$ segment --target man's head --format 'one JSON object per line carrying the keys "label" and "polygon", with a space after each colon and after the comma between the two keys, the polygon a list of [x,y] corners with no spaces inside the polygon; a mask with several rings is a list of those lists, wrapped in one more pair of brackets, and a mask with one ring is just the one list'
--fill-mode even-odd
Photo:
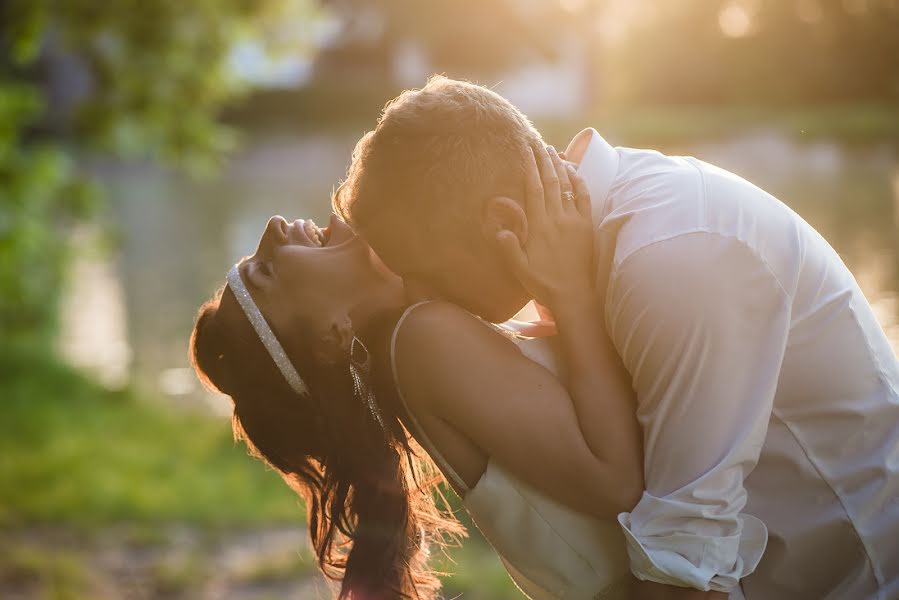
{"label": "man's head", "polygon": [[524,115],[503,97],[479,85],[433,76],[423,89],[406,91],[388,104],[374,131],[366,133],[357,144],[347,178],[334,197],[334,208],[394,271],[403,277],[410,293],[450,300],[488,319],[498,321],[510,317],[529,300],[529,296],[502,261],[496,237],[501,230],[512,231],[524,244],[528,224],[523,210],[525,167],[530,145],[541,143],[539,134]]}

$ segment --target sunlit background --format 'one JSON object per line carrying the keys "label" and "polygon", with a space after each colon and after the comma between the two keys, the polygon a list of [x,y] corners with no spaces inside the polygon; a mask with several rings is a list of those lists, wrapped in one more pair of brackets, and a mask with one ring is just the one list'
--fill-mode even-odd
{"label": "sunlit background", "polygon": [[[374,124],[384,103],[404,88],[420,86],[432,72],[477,81],[505,95],[530,116],[549,142],[562,147],[581,128],[594,125],[615,145],[647,146],[702,158],[744,176],[787,202],[831,242],[854,273],[895,348],[899,350],[899,0],[260,0],[44,1],[0,0],[0,508],[0,598],[313,598],[327,595],[306,547],[302,507],[280,480],[231,444],[227,400],[204,391],[188,366],[187,341],[195,312],[237,258],[252,251],[268,215],[327,219],[330,192],[345,172],[355,140]],[[447,565],[446,596],[479,599],[521,597],[476,532]]]}

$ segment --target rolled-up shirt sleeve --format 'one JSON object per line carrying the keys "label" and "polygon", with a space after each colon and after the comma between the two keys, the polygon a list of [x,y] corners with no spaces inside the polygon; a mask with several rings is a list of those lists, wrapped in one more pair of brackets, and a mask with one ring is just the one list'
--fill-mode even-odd
{"label": "rolled-up shirt sleeve", "polygon": [[619,515],[634,575],[639,579],[702,590],[729,591],[757,567],[766,545],[767,531],[761,520],[741,512],[746,504],[745,478],[756,465],[767,430],[790,323],[788,295],[768,264],[740,240],[700,231],[653,243],[626,256],[611,273],[606,305],[609,332],[633,380],[638,402],[637,415],[644,433],[646,491],[631,512]]}

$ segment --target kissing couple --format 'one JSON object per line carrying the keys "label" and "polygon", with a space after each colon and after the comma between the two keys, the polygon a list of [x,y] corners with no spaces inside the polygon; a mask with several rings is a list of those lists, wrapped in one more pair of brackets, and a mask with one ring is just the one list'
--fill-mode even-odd
{"label": "kissing couple", "polygon": [[[593,128],[583,129],[561,153],[547,145],[526,117],[503,97],[479,85],[436,77],[388,103],[378,124],[357,143],[347,175],[331,199],[335,215],[324,229],[307,220],[269,219],[253,255],[243,258],[228,272],[223,286],[201,307],[190,342],[193,365],[205,384],[232,398],[234,434],[305,499],[311,539],[321,571],[340,582],[341,599],[437,598],[441,585],[428,558],[463,532],[436,485],[446,480],[524,594],[534,599],[566,598],[887,600],[899,598],[899,363],[858,284],[833,248],[787,205],[742,178],[698,159],[612,146]],[[511,319],[532,301],[540,318],[534,322]]]}

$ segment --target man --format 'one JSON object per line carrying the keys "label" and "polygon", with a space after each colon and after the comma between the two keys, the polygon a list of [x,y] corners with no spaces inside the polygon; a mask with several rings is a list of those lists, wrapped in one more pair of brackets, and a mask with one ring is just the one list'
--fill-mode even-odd
{"label": "man", "polygon": [[[634,509],[619,516],[635,577],[647,581],[647,597],[671,598],[707,597],[873,599],[899,598],[899,364],[854,278],[828,243],[786,205],[735,175],[693,158],[670,157],[651,151],[612,147],[590,128],[577,136],[566,152],[586,181],[593,203],[598,288],[608,332],[633,380],[644,437],[646,491]],[[492,321],[503,321],[519,310],[530,298],[480,224],[489,206],[492,220],[507,200],[521,201],[526,151],[541,139],[525,117],[503,98],[479,86],[437,77],[420,90],[405,93],[388,105],[376,129],[361,139],[334,205],[407,285],[454,302]],[[508,228],[527,246],[514,210],[508,210]]]}

